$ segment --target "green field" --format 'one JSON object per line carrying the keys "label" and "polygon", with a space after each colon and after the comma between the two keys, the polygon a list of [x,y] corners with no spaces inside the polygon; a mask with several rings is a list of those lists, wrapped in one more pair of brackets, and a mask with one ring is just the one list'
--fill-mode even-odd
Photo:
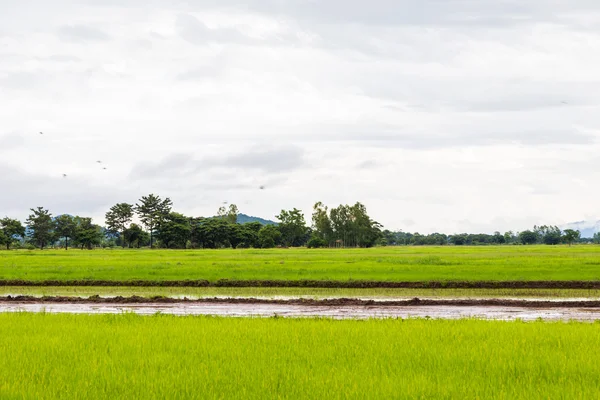
{"label": "green field", "polygon": [[222,279],[249,280],[331,280],[338,281],[361,280],[384,281],[448,281],[564,280],[600,280],[600,246],[583,245],[574,247],[560,246],[408,247],[394,247],[366,249],[330,249],[320,250],[298,249],[256,250],[97,250],[0,251],[0,279],[20,279],[30,281],[53,280],[106,280],[119,281],[142,280],[162,281],[167,280],[204,280],[215,281]]}
{"label": "green field", "polygon": [[382,300],[396,298],[436,298],[445,299],[468,298],[509,298],[542,299],[575,298],[600,299],[600,289],[482,289],[476,288],[470,289],[429,289],[383,288],[335,288],[263,287],[141,287],[121,286],[117,287],[103,286],[0,286],[0,296],[14,295],[41,296],[72,296],[87,297],[97,295],[104,297],[124,296],[122,297],[136,296],[149,297],[158,296],[182,298],[230,297],[235,298],[307,298],[314,299],[337,298],[359,298],[378,299]]}
{"label": "green field", "polygon": [[599,324],[569,323],[408,320],[337,321],[321,319],[229,319],[224,318],[120,315],[62,315],[21,313],[0,315],[0,398],[50,399],[59,398],[225,398],[320,398],[459,398],[463,399],[488,398],[532,399],[537,398],[600,398],[600,364],[594,355],[600,345]]}

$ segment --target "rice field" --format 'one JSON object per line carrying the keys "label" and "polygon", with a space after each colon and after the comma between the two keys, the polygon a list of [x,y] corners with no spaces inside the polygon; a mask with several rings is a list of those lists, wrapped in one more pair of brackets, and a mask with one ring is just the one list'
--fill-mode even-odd
{"label": "rice field", "polygon": [[327,249],[219,250],[71,250],[0,251],[0,279],[33,281],[54,280],[64,281],[89,280],[127,281],[138,280],[162,281],[175,280],[206,280],[213,282],[223,279],[238,280],[275,280],[294,281],[298,280],[345,281],[359,280],[382,281],[508,281],[553,280],[557,281],[578,280],[600,280],[600,246],[583,245],[574,247],[560,246],[400,247],[390,247],[367,249]]}
{"label": "rice field", "polygon": [[72,398],[84,399],[105,398],[135,399],[146,398],[238,398],[253,399],[276,398],[336,399],[367,398],[508,398],[513,399],[556,398],[600,398],[600,364],[594,356],[600,344],[599,324],[523,322],[490,322],[475,320],[396,320],[336,321],[324,319],[229,319],[225,318],[117,315],[62,315],[21,313],[0,315],[0,398],[47,399]]}
{"label": "rice field", "polygon": [[115,287],[101,286],[0,286],[0,296],[16,295],[35,296],[70,296],[87,297],[97,295],[102,297],[131,296],[151,297],[160,296],[178,298],[206,298],[217,297],[240,298],[300,298],[315,299],[338,298],[390,299],[407,298],[434,298],[445,299],[468,298],[480,299],[491,298],[554,299],[600,299],[600,289],[517,289],[513,288],[501,289],[459,289],[449,288],[445,289],[375,288],[335,288],[261,287],[135,287],[121,286]]}

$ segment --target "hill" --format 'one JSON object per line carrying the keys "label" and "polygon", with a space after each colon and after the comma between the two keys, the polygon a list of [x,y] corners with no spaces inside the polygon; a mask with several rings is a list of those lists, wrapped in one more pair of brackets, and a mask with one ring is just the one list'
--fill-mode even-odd
{"label": "hill", "polygon": [[264,225],[277,225],[277,222],[271,220],[267,220],[259,217],[251,216],[244,214],[238,214],[237,218],[237,222],[240,224],[255,222],[258,222]]}

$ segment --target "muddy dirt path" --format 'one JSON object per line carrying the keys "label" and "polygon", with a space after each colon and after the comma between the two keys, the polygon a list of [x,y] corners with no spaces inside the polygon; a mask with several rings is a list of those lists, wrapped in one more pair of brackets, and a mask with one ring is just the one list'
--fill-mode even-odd
{"label": "muddy dirt path", "polygon": [[243,303],[134,303],[126,304],[104,303],[62,303],[0,302],[0,312],[39,312],[85,314],[117,314],[125,312],[131,312],[142,315],[151,315],[157,313],[175,315],[208,315],[234,317],[324,317],[338,319],[397,318],[433,318],[450,319],[473,318],[496,320],[513,320],[517,319],[528,321],[539,319],[551,321],[566,321],[570,320],[587,321],[600,320],[600,308],[556,307],[540,308],[505,306],[462,306],[440,305],[395,306],[341,305],[316,306],[312,305]]}

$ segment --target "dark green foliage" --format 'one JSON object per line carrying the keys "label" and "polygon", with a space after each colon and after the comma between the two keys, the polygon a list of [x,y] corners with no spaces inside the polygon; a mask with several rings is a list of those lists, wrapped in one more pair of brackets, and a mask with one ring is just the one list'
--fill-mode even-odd
{"label": "dark green foliage", "polygon": [[519,238],[522,243],[526,245],[534,244],[538,241],[538,236],[536,232],[528,230],[527,230],[525,231],[524,231],[519,234]]}
{"label": "dark green foliage", "polygon": [[569,246],[574,242],[580,239],[580,233],[578,230],[566,229],[564,232],[563,239],[565,242],[569,244]]}
{"label": "dark green foliage", "polygon": [[330,247],[372,247],[382,238],[381,225],[369,217],[365,206],[357,202],[354,206],[344,205],[329,210],[328,216],[328,208],[318,201],[313,208],[313,231],[314,235],[326,241]]}
{"label": "dark green foliage", "polygon": [[191,229],[190,219],[182,214],[174,212],[171,212],[163,219],[158,227],[157,236],[165,248],[177,248],[181,249],[186,248],[186,243],[190,240],[192,228]]}
{"label": "dark green foliage", "polygon": [[11,244],[18,240],[25,237],[25,228],[19,220],[6,217],[0,220],[0,245],[6,245],[6,249],[9,250]]}
{"label": "dark green foliage", "polygon": [[304,216],[300,210],[295,208],[289,211],[283,210],[275,217],[280,220],[278,227],[281,233],[282,240],[284,245],[289,247],[292,246],[302,246],[304,243],[304,237],[306,233],[306,224]]}
{"label": "dark green foliage", "polygon": [[140,248],[141,246],[145,246],[149,244],[149,234],[142,229],[139,225],[135,224],[130,224],[129,228],[125,229],[123,235],[125,240],[130,248],[135,247]]}
{"label": "dark green foliage", "polygon": [[313,236],[308,240],[307,244],[307,248],[323,248],[328,247],[328,244],[326,240],[317,236]]}
{"label": "dark green foliage", "polygon": [[135,205],[134,209],[143,225],[147,228],[150,234],[150,245],[152,248],[153,242],[153,234],[155,230],[169,213],[171,211],[172,201],[168,198],[162,200],[160,197],[150,193],[148,196],[144,196],[140,199],[140,203]]}
{"label": "dark green foliage", "polygon": [[69,239],[72,239],[76,233],[77,225],[75,218],[69,215],[64,214],[57,217],[54,222],[55,224],[55,232],[58,237],[65,239],[65,249],[68,250],[69,243]]}
{"label": "dark green foliage", "polygon": [[75,243],[79,245],[82,249],[86,248],[90,250],[95,246],[100,245],[102,241],[103,237],[102,229],[100,226],[93,224],[91,218],[83,217],[75,217],[76,227],[75,231],[74,238]]}
{"label": "dark green foliage", "polygon": [[39,207],[35,209],[29,209],[32,211],[27,220],[27,225],[30,231],[29,235],[31,240],[39,247],[42,249],[53,242],[55,237],[54,234],[54,224],[52,218],[52,214],[47,210],[42,207]]}
{"label": "dark green foliage", "polygon": [[126,240],[125,239],[124,232],[129,224],[130,224],[133,216],[133,205],[126,203],[119,203],[115,205],[107,212],[105,216],[107,228],[109,232],[121,235],[121,243],[122,247],[125,247]]}
{"label": "dark green foliage", "polygon": [[281,242],[282,235],[280,231],[276,226],[271,225],[267,225],[262,227],[258,233],[258,240],[260,248],[273,248]]}

